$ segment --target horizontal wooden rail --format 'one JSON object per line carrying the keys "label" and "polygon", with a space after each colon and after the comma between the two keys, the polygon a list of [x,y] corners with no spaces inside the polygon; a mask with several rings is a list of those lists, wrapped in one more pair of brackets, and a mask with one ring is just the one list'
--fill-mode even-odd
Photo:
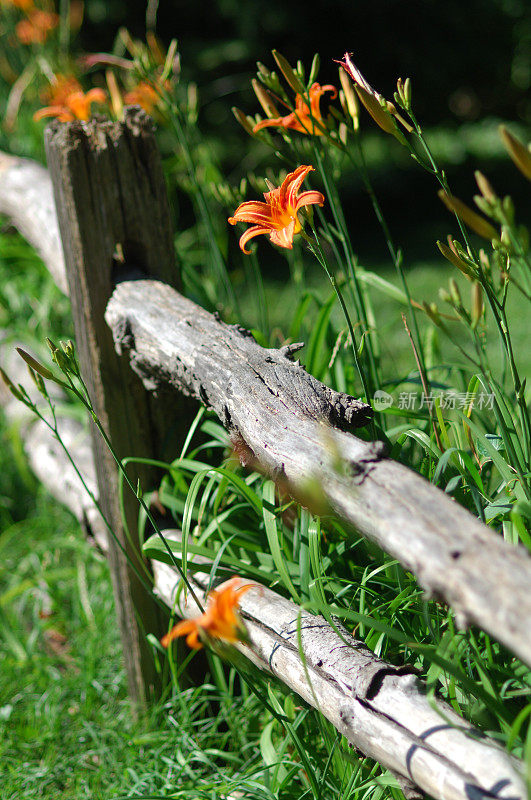
{"label": "horizontal wooden rail", "polygon": [[[531,557],[523,547],[510,545],[452,500],[413,471],[384,457],[377,443],[370,445],[331,426],[357,421],[359,407],[350,399],[321,385],[288,358],[291,352],[261,349],[245,331],[225,324],[163,284],[145,281],[120,283],[110,303],[106,317],[113,328],[117,348],[129,350],[132,366],[151,388],[166,383],[212,407],[229,430],[241,456],[265,469],[304,495],[311,476],[318,483],[333,512],[378,544],[413,572],[428,595],[451,604],[461,627],[473,622],[495,637],[531,665]],[[33,174],[32,205],[28,205],[24,182],[12,179],[28,162],[10,157],[0,159],[0,213],[8,213],[31,243],[38,246],[46,230],[57,231],[54,208],[49,204],[50,180],[42,167]],[[60,285],[64,284],[59,261],[47,265]],[[40,193],[43,198],[41,213],[34,213]],[[31,219],[26,215],[25,208],[31,208]]]}
{"label": "horizontal wooden rail", "polygon": [[226,324],[164,284],[153,281],[131,281],[117,285],[105,314],[118,348],[129,352],[132,367],[151,388],[169,384],[212,408],[228,430],[244,463],[257,464],[311,504],[307,489],[312,485],[316,506],[325,501],[332,512],[382,547],[413,572],[427,593],[452,605],[461,626],[473,622],[493,635],[531,664],[531,556],[522,548],[507,543],[448,496],[412,470],[385,457],[378,443],[367,443],[332,425],[347,426],[349,413],[356,419],[356,400],[327,389],[291,359],[289,349],[270,350],[260,347],[246,330]]}
{"label": "horizontal wooden rail", "polygon": [[[458,716],[441,700],[427,698],[422,684],[407,665],[396,666],[379,659],[338,623],[336,631],[321,617],[310,614],[266,587],[258,586],[241,597],[241,610],[250,638],[250,646],[238,645],[239,651],[258,668],[275,676],[311,706],[316,708],[358,749],[395,773],[407,797],[418,797],[418,788],[439,800],[524,800],[523,765]],[[21,425],[26,450],[32,466],[45,486],[87,527],[86,495],[65,454],[47,429],[39,425],[30,425],[25,408],[0,386],[0,402],[12,422]],[[96,482],[92,453],[86,447],[87,433],[81,422],[59,416],[59,428],[65,433],[74,460],[79,465],[85,482],[95,490]],[[179,577],[175,569],[161,561],[153,561],[155,588],[161,599],[184,616],[194,616],[198,611],[192,601],[175,600]],[[25,366],[20,359],[12,359],[5,346],[0,349],[3,364],[7,364],[14,381],[28,384]],[[91,512],[89,528],[103,552],[107,552],[106,536],[100,519]],[[194,570],[190,577],[201,600],[209,579],[208,573]],[[179,546],[180,533],[172,529],[164,531],[165,537]],[[204,558],[189,555],[189,562],[206,563]],[[46,452],[45,470],[37,456]],[[33,399],[39,403],[39,396],[35,389]]]}

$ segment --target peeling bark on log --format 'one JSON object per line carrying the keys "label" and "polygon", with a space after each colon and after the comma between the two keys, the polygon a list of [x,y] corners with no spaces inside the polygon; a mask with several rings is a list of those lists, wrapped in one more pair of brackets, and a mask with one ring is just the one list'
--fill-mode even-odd
{"label": "peeling bark on log", "polygon": [[313,378],[281,351],[261,348],[247,331],[226,324],[163,284],[153,281],[130,281],[118,285],[105,312],[119,352],[128,351],[132,367],[150,388],[170,385],[196,398],[213,409],[251,463],[257,462],[262,469],[301,493],[307,492],[309,478],[319,485],[331,510],[410,569],[430,596],[444,600],[455,609],[459,624],[477,623],[531,665],[531,556],[522,548],[509,544],[441,491],[407,467],[384,457],[380,443],[368,443],[330,426],[340,423],[346,428],[348,412],[356,419],[356,400],[336,394]]}
{"label": "peeling bark on log", "polygon": [[[433,797],[443,800],[461,800],[503,798],[514,800],[525,797],[524,783],[519,773],[519,763],[496,745],[482,737],[440,700],[428,701],[419,681],[408,667],[396,667],[378,658],[361,642],[356,640],[339,624],[337,632],[321,617],[310,614],[267,588],[256,585],[241,597],[240,607],[250,638],[250,645],[237,645],[238,650],[264,671],[271,672],[312,706],[316,708],[358,749],[392,771],[405,782],[404,791],[417,787]],[[189,595],[185,602],[182,591],[176,600],[175,591],[180,578],[173,567],[154,561],[157,590],[161,597],[182,616],[193,617],[200,613]],[[194,572],[192,581],[203,601],[209,578],[208,573]],[[175,540],[177,532],[165,531],[166,538]]]}

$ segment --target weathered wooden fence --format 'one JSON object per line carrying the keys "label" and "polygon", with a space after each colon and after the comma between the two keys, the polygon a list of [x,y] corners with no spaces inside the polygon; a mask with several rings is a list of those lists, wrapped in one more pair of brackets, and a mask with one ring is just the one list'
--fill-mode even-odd
{"label": "weathered wooden fence", "polygon": [[[332,512],[382,547],[413,572],[427,593],[452,605],[463,625],[473,622],[496,637],[527,663],[531,663],[531,557],[521,548],[510,545],[417,474],[388,458],[378,444],[369,444],[348,433],[367,412],[360,403],[319,383],[292,359],[294,349],[264,350],[240,327],[227,325],[180,295],[169,283],[175,276],[172,241],[163,176],[149,120],[140,111],[128,109],[123,123],[52,124],[46,142],[50,173],[32,162],[0,155],[0,209],[40,252],[58,286],[70,295],[81,362],[96,409],[121,458],[127,455],[159,457],[172,418],[186,428],[190,408],[179,399],[185,393],[215,410],[246,460],[287,484],[294,495],[304,495],[310,477],[319,484]],[[441,701],[428,701],[411,669],[382,662],[346,631],[308,613],[263,586],[242,596],[241,607],[250,635],[250,645],[237,646],[257,667],[273,674],[319,710],[357,747],[398,775],[408,795],[419,788],[436,798],[524,798],[522,767],[493,742],[483,738]],[[156,608],[86,500],[82,485],[53,440],[24,420],[24,408],[8,394],[1,395],[8,417],[21,420],[24,440],[34,470],[55,495],[68,506],[109,556],[131,694],[140,703],[158,689],[144,633],[161,633]],[[97,436],[90,444],[79,422],[61,420],[61,429],[86,481],[96,491],[120,542],[134,562],[142,559],[127,535],[117,502],[117,470]],[[151,566],[157,593],[172,607],[178,578],[176,570],[156,560]],[[134,496],[126,507],[126,525],[135,530],[137,506]],[[200,598],[206,589],[208,574],[194,571],[193,580]],[[156,478],[152,473],[130,471],[130,477],[148,487]],[[178,605],[183,616],[195,615],[197,608],[181,599]],[[3,347],[8,372],[16,373],[17,365]],[[178,531],[165,531],[167,539],[179,539]]]}

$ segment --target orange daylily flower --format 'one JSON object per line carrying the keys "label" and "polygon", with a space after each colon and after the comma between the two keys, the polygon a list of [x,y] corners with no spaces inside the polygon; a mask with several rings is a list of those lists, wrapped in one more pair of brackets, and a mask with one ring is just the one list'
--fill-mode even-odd
{"label": "orange daylily flower", "polygon": [[250,590],[256,584],[244,583],[240,577],[235,576],[210,592],[208,596],[206,610],[202,615],[194,619],[184,620],[175,625],[170,632],[161,639],[162,646],[167,647],[177,637],[186,636],[186,643],[193,649],[199,649],[203,647],[200,637],[219,639],[228,643],[235,643],[245,638],[245,627],[236,610],[242,594]]}
{"label": "orange daylily flower", "polygon": [[146,111],[146,113],[151,114],[153,110],[158,104],[161,98],[159,94],[153,86],[147,81],[141,81],[131,90],[124,95],[124,103],[130,105],[138,105]]}
{"label": "orange daylily flower", "polygon": [[313,171],[314,167],[302,165],[287,175],[280,187],[270,189],[264,196],[266,202],[256,201],[242,202],[228,222],[233,225],[239,222],[257,223],[241,236],[239,246],[244,253],[251,254],[245,247],[250,238],[263,234],[268,234],[272,243],[288,249],[292,249],[293,237],[303,229],[297,214],[302,207],[314,204],[323,205],[325,200],[324,195],[317,191],[308,191],[298,194],[299,189],[309,172]]}
{"label": "orange daylily flower", "polygon": [[35,9],[30,11],[26,19],[24,19],[17,23],[15,30],[16,36],[22,44],[43,44],[46,40],[50,32],[58,26],[59,22],[59,16],[55,13]]}
{"label": "orange daylily flower", "polygon": [[263,120],[253,127],[253,133],[267,127],[279,127],[309,134],[324,135],[319,125],[326,127],[320,109],[320,100],[323,94],[330,92],[333,100],[337,95],[337,89],[332,85],[322,86],[315,81],[309,89],[310,106],[301,94],[295,94],[295,110],[286,116]]}
{"label": "orange daylily flower", "polygon": [[55,117],[62,122],[68,122],[78,120],[87,121],[91,115],[91,107],[93,103],[104,104],[108,101],[105,90],[98,88],[94,88],[84,93],[80,84],[74,77],[58,75],[55,82],[45,94],[45,98],[51,104],[39,110],[34,115],[34,120],[39,120],[48,117]]}

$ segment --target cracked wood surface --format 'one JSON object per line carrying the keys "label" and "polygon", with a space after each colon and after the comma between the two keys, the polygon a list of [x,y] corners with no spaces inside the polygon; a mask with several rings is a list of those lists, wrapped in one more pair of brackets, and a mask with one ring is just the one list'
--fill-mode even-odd
{"label": "cracked wood surface", "polygon": [[[256,585],[240,598],[240,610],[249,634],[250,645],[238,644],[237,649],[263,671],[272,673],[312,706],[318,709],[351,744],[395,773],[407,797],[413,796],[417,787],[435,798],[450,800],[501,798],[512,800],[525,797],[524,783],[519,773],[520,765],[494,743],[482,737],[447,705],[440,700],[427,698],[419,681],[408,666],[397,667],[378,658],[338,623],[335,631],[322,617],[310,614],[266,587]],[[176,592],[180,577],[172,566],[153,561],[157,588],[161,597],[182,616],[193,617],[199,613],[190,596],[185,601],[182,592]],[[200,600],[204,600],[209,574],[195,571],[191,578]],[[180,541],[178,532],[167,530],[165,538]],[[190,557],[200,563],[204,559]]]}
{"label": "cracked wood surface", "polygon": [[115,290],[105,313],[119,351],[129,353],[131,365],[152,391],[169,385],[196,398],[214,410],[228,430],[244,463],[258,466],[286,484],[308,504],[323,505],[399,560],[405,568],[412,571],[428,594],[453,606],[459,625],[475,623],[502,642],[524,660],[531,664],[531,556],[522,548],[508,543],[437,488],[408,468],[385,457],[380,443],[368,443],[332,425],[348,426],[348,412],[356,419],[358,400],[337,394],[314,379],[290,359],[291,353],[261,348],[241,327],[227,325],[163,283],[142,280],[122,282]]}

